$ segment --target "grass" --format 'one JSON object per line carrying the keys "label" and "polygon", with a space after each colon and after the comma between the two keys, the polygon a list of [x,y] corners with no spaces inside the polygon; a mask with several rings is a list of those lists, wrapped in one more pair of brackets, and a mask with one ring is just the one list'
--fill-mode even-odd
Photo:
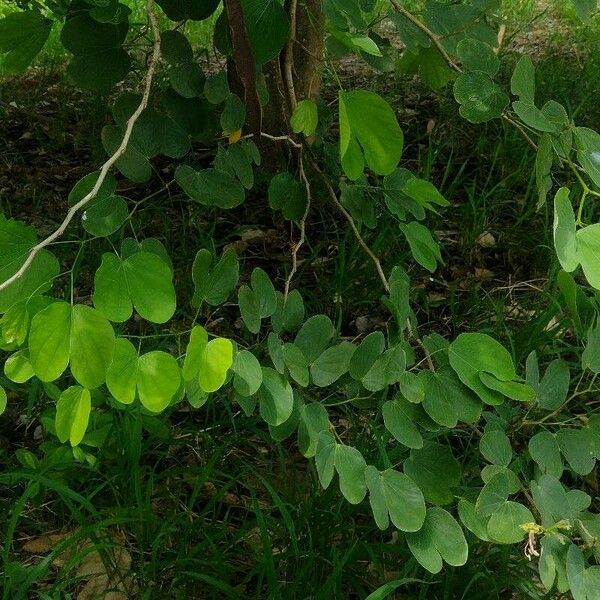
{"label": "grass", "polygon": [[[486,599],[507,597],[542,598],[533,565],[524,560],[518,547],[494,547],[472,540],[472,558],[466,566],[433,576],[420,569],[400,539],[375,527],[366,503],[351,507],[335,489],[320,490],[313,465],[299,455],[293,438],[275,445],[260,418],[246,416],[227,397],[220,397],[196,412],[181,407],[166,416],[148,418],[135,409],[112,406],[104,423],[108,437],[75,463],[71,453],[47,436],[40,439],[35,427],[42,421],[53,390],[38,384],[28,388],[6,385],[22,399],[23,408],[0,419],[0,504],[11,508],[0,512],[2,598],[66,598],[85,580],[78,572],[82,543],[89,539],[107,565],[114,561],[114,548],[127,550],[141,598],[363,599],[385,581],[403,581],[396,597],[427,600]],[[464,330],[484,330],[505,341],[521,364],[533,348],[544,348],[545,360],[560,356],[572,361],[579,349],[557,335],[565,325],[552,270],[551,216],[547,209],[536,210],[537,194],[531,174],[533,157],[516,131],[502,123],[470,128],[456,118],[456,107],[445,93],[432,96],[418,88],[415,104],[427,99],[424,112],[407,124],[406,160],[414,171],[435,181],[452,206],[430,222],[444,244],[444,266],[433,276],[412,266],[415,304],[423,334],[435,332],[450,336]],[[346,336],[356,336],[358,319],[368,318],[368,328],[379,324],[371,309],[382,293],[376,275],[351,233],[329,209],[316,206],[298,278],[310,313],[327,312]],[[176,194],[163,192],[142,204],[140,237],[159,235],[176,261],[176,272],[187,273],[196,248],[215,238],[219,247],[241,241],[241,233],[252,228],[262,233],[257,242],[247,242],[245,276],[254,265],[268,263],[280,282],[289,266],[281,253],[290,233],[262,203],[237,216],[186,210]],[[594,83],[600,70],[597,53],[586,58],[584,78],[571,48],[597,42],[597,18],[584,34],[570,25],[537,57],[540,95],[565,102],[584,124],[598,122]],[[24,164],[14,188],[26,190],[20,198],[0,196],[1,210],[28,218],[62,206],[64,190],[48,190],[42,168],[30,191],[25,174],[38,167],[41,158],[21,144],[23,155],[10,159]],[[52,113],[58,129],[87,140],[107,118],[94,100],[58,88],[60,112]],[[357,435],[356,446],[366,454],[394,462],[406,451],[392,445],[386,453],[371,433],[378,423],[368,423],[358,411],[340,406],[336,413]],[[387,266],[409,258],[408,250],[393,221],[364,234]],[[19,104],[33,112],[48,88],[39,74],[34,90],[9,81],[3,95],[14,94]],[[103,246],[90,240],[81,259],[78,294],[84,299],[92,283],[84,278],[98,262]],[[50,146],[60,136],[50,132],[48,153],[53,157],[86,150],[85,159],[73,158],[85,174],[95,158],[88,146]],[[55,31],[38,63],[42,71],[61,69],[65,61]],[[58,531],[71,534],[42,552],[24,552],[24,543]],[[186,338],[156,329],[149,332],[160,347],[181,353]],[[539,13],[535,3],[511,3],[510,18],[526,26]],[[395,100],[414,94],[414,82],[395,81],[384,89]],[[467,458],[478,450],[466,431],[455,439]],[[197,44],[203,47],[209,41],[210,23],[196,25]],[[183,331],[194,316],[186,309],[177,315]],[[179,295],[189,297],[189,281],[178,281]],[[219,323],[240,338],[233,319]],[[572,9],[561,3],[558,10],[572,22]],[[71,293],[68,276],[61,283],[65,295]],[[441,124],[427,134],[429,117]],[[141,197],[157,190],[126,190]],[[485,234],[493,235],[494,244],[481,245]],[[52,564],[62,557],[61,569]]]}

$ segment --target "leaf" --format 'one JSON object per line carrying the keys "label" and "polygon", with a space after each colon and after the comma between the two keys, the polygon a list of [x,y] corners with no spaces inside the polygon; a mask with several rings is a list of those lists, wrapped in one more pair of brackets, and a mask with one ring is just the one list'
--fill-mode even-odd
{"label": "leaf", "polygon": [[268,367],[262,367],[263,379],[259,392],[259,408],[261,417],[270,425],[277,426],[285,422],[290,416],[292,412],[294,403],[292,388],[286,379],[274,370]]}
{"label": "leaf", "polygon": [[419,430],[414,422],[412,407],[404,398],[398,396],[393,400],[385,402],[382,408],[382,412],[385,426],[395,439],[405,446],[415,449],[419,449],[423,447],[423,439]]}
{"label": "leaf", "polygon": [[438,373],[428,371],[424,371],[421,378],[421,382],[424,383],[425,396],[422,402],[423,407],[428,415],[437,423],[446,427],[452,428],[456,426],[458,419],[458,414],[452,393],[453,389],[444,384]]}
{"label": "leaf", "polygon": [[367,489],[365,478],[366,463],[361,453],[356,448],[341,444],[337,444],[335,450],[335,456],[334,463],[339,479],[340,490],[348,502],[352,504],[358,504],[364,499]]}
{"label": "leaf", "polygon": [[262,371],[259,363],[254,354],[246,350],[242,350],[236,354],[232,369],[234,373],[233,385],[235,390],[240,396],[247,397],[251,396],[257,392],[262,382]]}
{"label": "leaf", "polygon": [[400,222],[399,226],[409,244],[413,257],[418,263],[431,272],[435,271],[438,262],[443,263],[438,243],[435,241],[429,229],[420,223],[414,221],[405,224]]}
{"label": "leaf", "polygon": [[489,541],[489,538],[487,534],[487,519],[483,517],[478,513],[474,504],[463,498],[461,498],[458,503],[457,508],[460,519],[464,526],[475,535],[475,536],[484,541]]}
{"label": "leaf", "polygon": [[516,64],[511,79],[511,92],[525,102],[534,103],[535,85],[535,70],[531,58],[527,55],[523,55]]}
{"label": "leaf", "polygon": [[426,511],[424,498],[420,490],[408,476],[393,469],[390,469],[380,472],[374,466],[368,466],[365,472],[365,477],[369,492],[369,499],[378,527],[383,530],[387,529],[390,518],[395,527],[403,531],[415,532],[420,529],[425,519]]}
{"label": "leaf", "polygon": [[538,465],[541,471],[555,477],[560,478],[563,472],[563,465],[559,445],[554,435],[547,431],[540,431],[533,436],[529,441],[528,447],[531,457]]}
{"label": "leaf", "polygon": [[281,210],[283,217],[288,220],[299,221],[303,216],[306,209],[307,201],[306,188],[290,173],[285,171],[275,175],[271,180],[268,191],[268,201],[271,208],[275,210]]}
{"label": "leaf", "polygon": [[10,73],[20,73],[26,69],[44,46],[51,30],[52,21],[46,18],[38,10],[28,10],[20,12],[14,12],[0,19],[0,53],[5,54],[2,64],[3,71]]}
{"label": "leaf", "polygon": [[424,568],[433,573],[441,571],[443,561],[453,566],[460,566],[466,563],[468,556],[468,547],[461,527],[450,513],[438,507],[432,507],[427,510],[427,514],[422,528],[414,533],[407,533],[406,538],[409,548],[416,559]]}
{"label": "leaf", "polygon": [[493,78],[499,70],[500,62],[492,47],[484,42],[474,38],[468,37],[461,40],[457,46],[457,53],[465,69],[469,71],[478,71],[483,72]]}
{"label": "leaf", "polygon": [[461,73],[454,83],[453,90],[456,101],[461,105],[459,111],[462,117],[473,123],[482,123],[501,116],[508,103],[508,97],[486,72],[479,71]]}
{"label": "leaf", "polygon": [[248,37],[254,53],[254,58],[257,64],[262,65],[277,57],[287,41],[289,29],[289,20],[286,12],[278,0],[242,0],[242,4],[246,26],[248,30]]}
{"label": "leaf", "polygon": [[577,242],[578,256],[584,273],[591,286],[600,290],[600,223],[585,227],[577,231]]}
{"label": "leaf", "polygon": [[244,186],[231,174],[222,170],[214,168],[209,168],[197,171],[187,165],[179,165],[175,172],[175,180],[187,195],[194,201],[202,205],[215,206],[222,209],[236,208],[244,202],[245,198]]}
{"label": "leaf", "polygon": [[72,375],[81,385],[89,389],[94,389],[104,383],[108,367],[112,359],[115,339],[113,330],[109,322],[97,311],[89,307],[81,305],[71,306],[65,302],[55,302],[35,315],[32,320],[29,341],[29,348],[31,364],[37,377],[46,382],[54,381],[62,374],[70,362]]}
{"label": "leaf", "polygon": [[574,131],[575,135],[575,144],[577,151],[577,158],[580,164],[597,187],[600,187],[600,134],[591,129],[583,127],[576,127]]}
{"label": "leaf", "polygon": [[567,552],[566,571],[569,584],[574,600],[586,600],[587,596],[585,588],[585,561],[583,553],[579,547],[571,543]]}
{"label": "leaf", "polygon": [[487,431],[482,435],[479,446],[481,453],[490,463],[503,466],[508,466],[512,459],[512,450],[510,441],[503,431],[493,429]]}
{"label": "leaf", "polygon": [[204,352],[208,343],[208,332],[201,326],[196,325],[192,329],[187,347],[182,369],[182,373],[185,381],[190,381],[198,378],[200,366]]}
{"label": "leaf", "polygon": [[[37,254],[30,266],[22,277],[0,292],[0,313],[5,313],[11,306],[23,300],[28,300],[31,296],[41,294],[48,290],[51,286],[52,280],[59,274],[59,263],[52,253],[44,250]],[[0,283],[7,280],[18,271],[25,261],[31,249],[37,242],[37,236],[34,229],[20,222],[6,218],[0,214],[0,255],[2,259],[0,266]]]}
{"label": "leaf", "polygon": [[323,489],[327,489],[331,482],[335,473],[335,452],[337,445],[334,438],[329,431],[320,431],[318,438],[317,447],[315,457],[315,462],[319,480]]}
{"label": "leaf", "polygon": [[296,335],[294,342],[302,351],[310,364],[316,360],[325,350],[334,334],[335,330],[331,320],[325,315],[315,315],[306,321]]}
{"label": "leaf", "polygon": [[7,394],[5,390],[1,385],[0,388],[0,416],[5,412],[7,405]]}
{"label": "leaf", "polygon": [[572,271],[578,266],[579,262],[575,217],[569,195],[569,189],[564,187],[559,189],[554,198],[554,244],[559,261],[563,269],[568,272]]}
{"label": "leaf", "polygon": [[84,436],[88,425],[91,407],[91,398],[89,390],[78,386],[72,386],[63,391],[60,396],[57,403],[55,423],[56,433],[61,443],[65,443],[68,439],[72,447],[78,446]]}
{"label": "leaf", "polygon": [[250,287],[244,284],[238,289],[238,303],[242,319],[248,331],[255,334],[259,333],[261,326],[261,311],[258,297]]}
{"label": "leaf", "polygon": [[291,343],[287,343],[282,346],[283,360],[293,380],[301,386],[304,387],[308,386],[310,379],[308,362],[302,351],[299,347]]}
{"label": "leaf", "polygon": [[316,131],[318,123],[318,113],[316,101],[309,99],[299,101],[291,115],[290,124],[292,129],[296,134],[303,133],[305,137],[310,137],[314,135]]}
{"label": "leaf", "polygon": [[491,540],[500,544],[512,544],[520,542],[526,534],[521,525],[536,522],[532,514],[527,507],[519,503],[511,501],[507,501],[502,507],[492,514],[488,523],[488,534]]}
{"label": "leaf", "polygon": [[428,501],[439,505],[449,504],[455,498],[451,490],[457,486],[461,478],[461,466],[454,457],[450,448],[446,446],[432,442],[426,441],[422,449],[411,450],[410,456],[404,463],[404,471],[419,487]]}
{"label": "leaf", "polygon": [[568,393],[570,386],[570,372],[568,364],[564,361],[560,359],[556,359],[549,364],[540,382],[538,390],[538,398],[540,406],[548,410],[554,410],[560,407],[567,398]]}
{"label": "leaf", "polygon": [[596,324],[590,326],[587,332],[586,341],[587,342],[581,357],[582,367],[590,370],[594,373],[600,373],[600,322],[596,322]]}
{"label": "leaf", "polygon": [[383,353],[385,346],[385,338],[382,332],[376,331],[366,336],[357,347],[350,360],[349,367],[350,375],[356,380],[360,381],[367,373],[373,365],[378,357]]}
{"label": "leaf", "polygon": [[356,180],[363,174],[364,162],[378,175],[389,175],[394,171],[401,157],[403,146],[403,135],[393,110],[382,98],[373,92],[361,90],[339,93],[340,159],[345,173],[352,180]]}
{"label": "leaf", "polygon": [[196,255],[192,269],[192,277],[195,287],[195,291],[192,301],[192,306],[199,307],[205,301],[212,306],[218,306],[226,301],[236,286],[239,278],[239,259],[234,249],[227,249],[212,269],[213,258],[211,253],[205,249],[201,249]]}
{"label": "leaf", "polygon": [[483,371],[478,374],[481,381],[486,387],[514,400],[526,402],[533,401],[536,397],[535,389],[527,384],[516,381],[503,381],[491,374]]}
{"label": "leaf", "polygon": [[11,355],[6,361],[4,365],[4,372],[7,378],[16,383],[24,383],[33,377],[35,373],[29,359],[28,353],[24,350],[20,350]]}
{"label": "leaf", "polygon": [[594,446],[592,437],[589,431],[585,428],[573,429],[562,428],[557,431],[556,436],[557,441],[563,455],[573,470],[578,474],[584,476],[589,474],[594,467],[595,463]]}
{"label": "leaf", "polygon": [[251,278],[251,286],[258,302],[259,313],[261,319],[269,317],[274,314],[277,308],[277,296],[273,285],[269,277],[264,270],[257,267],[252,271]]}
{"label": "leaf", "polygon": [[186,36],[177,30],[161,31],[161,55],[168,63],[175,65],[187,62],[193,60],[193,50]]}
{"label": "leaf", "polygon": [[319,435],[321,431],[327,431],[329,427],[329,421],[327,411],[323,405],[318,403],[304,404],[300,409],[300,421],[298,431],[298,443],[300,451],[306,458],[311,458],[316,454]]}
{"label": "leaf", "polygon": [[485,386],[479,377],[479,373],[483,371],[491,374],[501,381],[511,381],[515,379],[516,375],[512,358],[506,349],[492,338],[484,334],[478,333],[465,333],[459,335],[449,348],[449,357],[451,366],[457,374],[462,383],[471,389],[487,404],[501,404],[503,400],[501,394]]}
{"label": "leaf", "polygon": [[348,371],[351,359],[356,349],[355,345],[349,342],[344,341],[327,349],[317,357],[310,367],[310,373],[314,384],[319,387],[325,387],[332,384]]}
{"label": "leaf", "polygon": [[242,129],[246,120],[246,109],[244,103],[236,94],[230,93],[226,98],[220,120],[221,127],[226,134],[229,134]]}
{"label": "leaf", "polygon": [[507,476],[501,472],[493,476],[483,487],[478,497],[476,505],[477,511],[482,517],[488,517],[501,508],[508,499],[509,493],[509,486]]}
{"label": "leaf", "polygon": [[382,390],[387,386],[398,382],[406,367],[406,355],[404,351],[400,346],[396,346],[389,349],[376,359],[373,365],[362,379],[362,383],[365,388],[370,391],[378,391]]}
{"label": "leaf", "polygon": [[177,93],[185,98],[195,98],[201,96],[204,90],[205,78],[200,66],[193,61],[188,61],[171,68],[169,72],[169,79],[171,86]]}
{"label": "leaf", "polygon": [[205,393],[211,393],[218,390],[225,382],[228,371],[233,364],[233,344],[229,339],[223,338],[215,338],[207,343],[203,350],[200,360],[198,374],[198,379],[200,387]]}
{"label": "leaf", "polygon": [[93,298],[95,307],[108,318],[115,322],[123,322],[130,318],[134,307],[142,318],[154,323],[164,324],[173,316],[176,306],[175,291],[172,280],[172,272],[168,264],[160,257],[153,253],[140,251],[135,253],[123,260],[114,254],[107,253],[103,255],[101,267],[96,272]]}

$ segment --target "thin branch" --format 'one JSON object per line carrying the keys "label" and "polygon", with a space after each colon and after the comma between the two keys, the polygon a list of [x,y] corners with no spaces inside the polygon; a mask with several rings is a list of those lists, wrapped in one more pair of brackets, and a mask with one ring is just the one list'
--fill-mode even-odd
{"label": "thin branch", "polygon": [[462,73],[461,67],[454,62],[443,46],[438,36],[433,32],[423,23],[411,13],[407,10],[396,0],[390,0],[394,8],[398,12],[408,20],[428,37],[438,50],[449,67],[458,73]]}
{"label": "thin branch", "polygon": [[292,279],[297,271],[298,261],[297,257],[300,249],[304,243],[306,238],[305,233],[306,222],[311,206],[311,190],[310,183],[305,172],[302,155],[300,156],[299,165],[299,171],[300,177],[304,184],[306,190],[307,202],[304,213],[299,223],[300,233],[300,237],[298,241],[294,246],[292,252],[292,268],[285,282],[284,295],[284,300],[287,300]]}
{"label": "thin branch", "polygon": [[287,90],[290,113],[293,113],[297,105],[297,98],[295,88],[293,72],[294,60],[294,45],[296,40],[297,22],[297,0],[289,0],[288,15],[290,24],[289,37],[286,45],[284,57],[284,76]]}
{"label": "thin branch", "polygon": [[31,248],[23,265],[9,278],[0,285],[0,291],[4,290],[23,276],[32,263],[38,253],[63,235],[68,226],[79,211],[95,198],[111,168],[126,150],[131,137],[134,125],[148,104],[153,79],[160,56],[160,32],[154,10],[154,0],[147,0],[146,9],[153,36],[153,49],[147,72],[145,76],[144,89],[141,101],[139,105],[127,122],[123,140],[113,155],[109,157],[100,170],[100,174],[92,190],[74,205],[70,209],[59,227],[50,235]]}
{"label": "thin branch", "polygon": [[375,267],[384,288],[387,293],[391,292],[389,284],[378,258],[365,242],[357,228],[351,215],[341,203],[336,194],[328,179],[315,161],[311,159],[311,165],[321,178],[325,185],[331,199],[338,209],[341,212],[348,222],[359,244],[372,261]]}

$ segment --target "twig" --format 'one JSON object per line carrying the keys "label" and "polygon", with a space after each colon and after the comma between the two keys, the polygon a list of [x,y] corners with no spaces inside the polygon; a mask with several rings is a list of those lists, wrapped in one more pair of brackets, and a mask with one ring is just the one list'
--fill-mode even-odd
{"label": "twig", "polygon": [[298,261],[297,260],[298,253],[305,241],[305,232],[306,220],[310,211],[311,201],[311,190],[310,183],[304,169],[303,159],[300,155],[299,166],[299,173],[306,189],[307,201],[306,207],[303,215],[299,223],[300,233],[300,237],[298,241],[294,246],[292,252],[292,268],[286,280],[284,290],[284,300],[287,300],[288,295],[291,282],[297,270]]}
{"label": "twig", "polygon": [[288,10],[288,15],[290,24],[289,37],[286,45],[284,59],[284,76],[287,90],[290,113],[293,113],[297,105],[297,98],[295,88],[293,72],[294,60],[294,46],[296,38],[297,24],[297,0],[290,0]]}
{"label": "twig", "polygon": [[389,284],[378,258],[365,242],[357,228],[352,217],[339,200],[328,179],[315,161],[311,159],[311,165],[321,178],[325,185],[331,199],[338,209],[344,216],[348,222],[359,244],[372,261],[375,267],[384,288],[387,293],[391,292]]}
{"label": "twig", "polygon": [[[280,135],[278,136],[269,134],[261,131],[260,136],[273,141],[284,141],[288,143],[294,147],[299,149],[303,148],[302,144],[296,141],[292,137],[285,135]],[[249,137],[251,136],[246,136]]]}
{"label": "twig", "polygon": [[435,46],[442,56],[443,58],[450,68],[459,73],[463,73],[461,67],[454,62],[443,46],[438,36],[433,32],[423,23],[407,10],[396,0],[390,0],[395,10],[402,15],[425,34]]}
{"label": "twig", "polygon": [[10,277],[0,284],[0,291],[4,290],[23,276],[32,263],[38,253],[63,235],[66,229],[78,212],[92,200],[96,197],[110,169],[125,152],[131,137],[134,125],[148,104],[153,79],[160,56],[160,32],[154,10],[154,0],[147,0],[146,9],[153,36],[153,47],[152,54],[145,78],[144,90],[140,104],[128,120],[122,142],[114,153],[102,166],[98,179],[90,192],[74,205],[70,209],[61,224],[54,232],[31,248],[23,265]]}

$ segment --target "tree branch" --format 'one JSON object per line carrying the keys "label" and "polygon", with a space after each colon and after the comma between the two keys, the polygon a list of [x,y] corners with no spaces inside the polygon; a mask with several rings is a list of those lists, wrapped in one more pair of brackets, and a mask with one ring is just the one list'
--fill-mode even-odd
{"label": "tree branch", "polygon": [[98,179],[90,192],[74,205],[70,209],[61,224],[54,232],[31,248],[23,265],[10,277],[0,284],[0,291],[4,290],[23,276],[32,263],[38,253],[63,235],[66,229],[78,212],[96,197],[109,171],[126,150],[131,137],[134,125],[147,106],[154,76],[160,55],[160,32],[154,10],[154,0],[147,0],[146,8],[149,22],[153,37],[153,44],[152,53],[144,81],[144,90],[140,103],[127,122],[122,142],[112,156],[102,165]]}

